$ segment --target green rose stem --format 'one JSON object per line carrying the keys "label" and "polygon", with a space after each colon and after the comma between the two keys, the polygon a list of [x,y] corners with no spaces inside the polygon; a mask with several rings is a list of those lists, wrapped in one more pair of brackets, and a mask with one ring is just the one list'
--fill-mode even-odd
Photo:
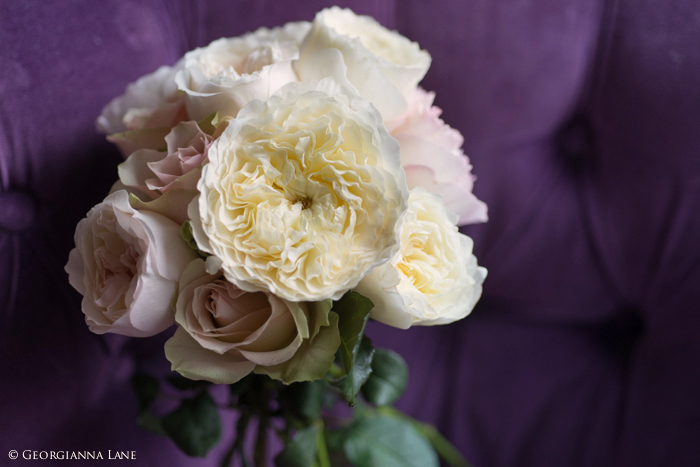
{"label": "green rose stem", "polygon": [[332,467],[325,438],[323,421],[319,421],[317,444],[318,454],[318,467]]}

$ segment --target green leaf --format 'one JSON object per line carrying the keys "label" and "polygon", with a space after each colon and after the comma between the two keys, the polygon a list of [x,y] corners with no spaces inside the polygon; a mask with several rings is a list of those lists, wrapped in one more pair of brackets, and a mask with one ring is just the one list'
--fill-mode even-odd
{"label": "green leaf", "polygon": [[213,446],[217,444],[221,436],[221,424],[216,405],[208,393],[204,392],[193,398],[184,400],[178,409],[165,416],[161,420],[164,431],[188,456],[204,457]]}
{"label": "green leaf", "polygon": [[344,451],[349,461],[357,467],[439,467],[437,456],[426,438],[416,430],[411,422],[396,418],[378,415],[360,419],[353,425],[344,443]]}
{"label": "green leaf", "polygon": [[415,428],[425,436],[438,454],[441,457],[452,467],[471,467],[461,454],[446,438],[442,436],[436,428],[429,424],[424,423],[410,417],[391,407],[381,407],[376,410],[383,415],[404,420],[413,424]]}
{"label": "green leaf", "polygon": [[443,436],[439,432],[436,428],[430,425],[416,422],[437,453],[452,467],[470,467],[470,465],[464,458],[460,452]]}
{"label": "green leaf", "polygon": [[329,326],[323,327],[313,339],[306,339],[291,359],[286,362],[272,366],[256,366],[254,372],[258,374],[265,374],[286,384],[290,384],[296,382],[317,380],[323,378],[333,363],[335,353],[341,343],[338,328],[338,315],[330,311],[329,316]]}
{"label": "green leaf", "polygon": [[298,431],[291,442],[285,448],[275,459],[275,465],[278,467],[311,467],[314,463],[316,458],[318,433],[319,427],[316,425],[309,425],[311,426]]}
{"label": "green leaf", "polygon": [[347,375],[352,368],[354,359],[360,345],[361,339],[373,305],[370,300],[355,292],[351,291],[343,296],[340,300],[334,302],[332,310],[336,312],[339,316],[339,329],[341,341],[340,352],[344,370]]}
{"label": "green leaf", "polygon": [[363,385],[368,379],[372,371],[372,363],[375,350],[372,345],[371,341],[368,337],[363,336],[351,369],[349,373],[344,377],[332,383],[335,386],[339,388],[344,399],[349,403],[351,407],[354,407],[356,397]]}
{"label": "green leaf", "polygon": [[131,379],[131,383],[136,393],[139,407],[139,414],[143,413],[148,410],[159,394],[159,383],[157,379],[149,375],[142,373],[135,373]]}
{"label": "green leaf", "polygon": [[391,405],[399,398],[406,388],[408,379],[408,367],[406,363],[400,355],[390,350],[382,349],[378,349],[376,352],[372,361],[372,372],[367,381],[362,388],[362,393],[366,400],[371,403],[378,406]]}
{"label": "green leaf", "polygon": [[321,380],[297,383],[289,385],[287,395],[289,403],[289,408],[293,415],[302,420],[310,422],[321,418],[321,408],[326,387],[325,381]]}

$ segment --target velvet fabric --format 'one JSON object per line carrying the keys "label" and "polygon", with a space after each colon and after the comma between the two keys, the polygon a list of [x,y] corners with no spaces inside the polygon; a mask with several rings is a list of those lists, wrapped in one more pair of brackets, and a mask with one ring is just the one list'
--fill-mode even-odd
{"label": "velvet fabric", "polygon": [[[423,87],[435,91],[446,121],[464,134],[466,151],[478,177],[474,192],[489,205],[490,222],[464,229],[474,240],[478,261],[489,269],[482,300],[469,318],[449,326],[398,331],[374,323],[368,331],[376,345],[393,348],[408,360],[411,371],[409,390],[397,405],[411,415],[436,424],[476,466],[700,466],[700,215],[700,4],[692,0],[352,0],[340,2],[417,41],[434,56]],[[104,197],[117,176],[118,151],[94,130],[94,121],[103,106],[123,91],[129,82],[215,39],[293,20],[311,20],[316,11],[332,4],[323,0],[100,0],[0,0],[0,460],[11,450],[136,451],[136,465],[217,465],[232,434],[228,427],[222,445],[205,460],[189,460],[169,441],[135,426],[136,402],[128,382],[135,369],[168,372],[161,345],[168,336],[144,340],[92,335],[84,324],[79,295],[69,285],[64,270],[76,223]]]}

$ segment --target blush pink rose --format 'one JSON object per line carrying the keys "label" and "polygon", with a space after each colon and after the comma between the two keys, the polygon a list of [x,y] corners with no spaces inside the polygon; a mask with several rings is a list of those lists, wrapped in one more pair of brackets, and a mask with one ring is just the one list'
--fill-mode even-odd
{"label": "blush pink rose", "polygon": [[[187,206],[197,194],[197,184],[200,178],[202,166],[207,163],[208,151],[215,137],[203,132],[195,121],[179,122],[164,139],[167,145],[165,152],[151,149],[140,149],[132,153],[118,168],[120,179],[116,187],[127,191],[132,194],[131,203],[135,208],[159,213],[180,224],[187,220]],[[226,122],[219,125],[221,129],[226,126]]]}
{"label": "blush pink rose", "polygon": [[111,194],[101,203],[91,209],[86,218],[78,223],[75,234],[75,248],[70,252],[69,261],[65,268],[71,285],[83,295],[82,310],[90,330],[98,334],[113,333],[136,337],[145,337],[154,335],[166,329],[175,322],[170,303],[180,277],[186,265],[198,255],[181,238],[180,226],[160,214],[147,211],[138,211],[132,208],[126,191],[121,190]]}
{"label": "blush pink rose", "polygon": [[434,92],[427,92],[419,87],[409,100],[409,106],[405,113],[384,122],[390,133],[399,143],[401,151],[401,162],[406,174],[407,183],[409,188],[423,187],[430,192],[440,195],[448,208],[459,216],[458,225],[486,222],[488,218],[486,204],[479,200],[472,192],[475,178],[471,172],[472,168],[468,158],[461,149],[463,138],[459,131],[450,127],[440,117],[442,110],[432,105],[435,96]]}

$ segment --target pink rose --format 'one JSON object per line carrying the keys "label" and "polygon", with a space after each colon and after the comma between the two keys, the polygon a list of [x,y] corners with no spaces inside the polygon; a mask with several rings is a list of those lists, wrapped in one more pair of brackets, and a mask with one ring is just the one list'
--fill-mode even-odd
{"label": "pink rose", "polygon": [[98,334],[110,332],[135,337],[145,337],[157,334],[173,324],[174,318],[170,303],[180,277],[186,265],[198,255],[182,239],[179,225],[159,214],[146,211],[138,211],[132,208],[126,191],[121,190],[111,194],[101,203],[90,210],[86,218],[79,222],[75,234],[76,248],[71,251],[65,270],[69,275],[70,284],[83,295],[82,310],[90,330]]}
{"label": "pink rose", "polygon": [[183,189],[196,190],[202,165],[206,162],[208,149],[215,139],[201,130],[195,121],[181,122],[172,129],[165,139],[167,146],[165,151],[142,149],[133,153],[119,166],[118,170],[120,179],[125,186],[135,188],[147,194],[154,200],[170,190],[179,188]]}
{"label": "pink rose", "polygon": [[[201,168],[207,161],[208,150],[215,138],[203,132],[195,121],[179,122],[164,139],[167,145],[165,152],[151,149],[141,149],[134,152],[118,167],[120,182],[116,189],[125,189],[133,194],[131,201],[132,206],[141,210],[147,210],[159,213],[180,224],[187,220],[187,206],[197,194],[197,183],[201,175]],[[221,131],[227,123],[223,122],[219,127]]]}
{"label": "pink rose", "polygon": [[406,112],[395,118],[385,121],[388,131],[398,140],[401,150],[401,163],[405,171],[409,188],[424,187],[430,192],[441,195],[445,205],[459,216],[458,225],[486,222],[488,218],[486,204],[476,198],[472,192],[475,177],[471,173],[472,168],[467,157],[462,151],[463,138],[459,131],[450,127],[439,117],[442,112],[438,107],[432,106],[435,94],[427,92],[419,87],[409,100],[409,107]]}

